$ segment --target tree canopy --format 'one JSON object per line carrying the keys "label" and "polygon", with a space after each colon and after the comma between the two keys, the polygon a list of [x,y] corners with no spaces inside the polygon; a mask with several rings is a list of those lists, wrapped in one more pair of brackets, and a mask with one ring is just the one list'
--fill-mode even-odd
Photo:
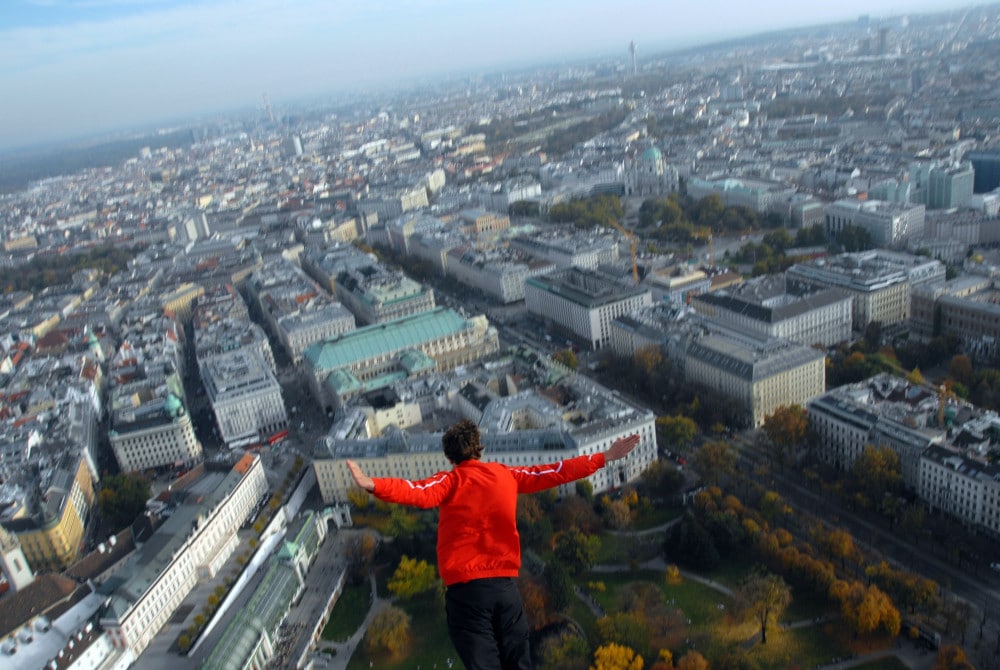
{"label": "tree canopy", "polygon": [[791,590],[787,583],[778,575],[757,573],[750,576],[733,592],[739,611],[754,618],[760,626],[761,634],[761,644],[766,644],[768,625],[779,617],[792,601]]}
{"label": "tree canopy", "polygon": [[129,525],[145,510],[145,506],[151,495],[149,484],[139,475],[124,473],[105,477],[102,481],[102,486],[98,495],[98,506],[104,519],[117,530]]}
{"label": "tree canopy", "polygon": [[419,594],[433,589],[437,581],[437,575],[436,568],[424,560],[419,560],[403,555],[397,567],[387,585],[389,590],[394,594],[404,600],[409,599]]}

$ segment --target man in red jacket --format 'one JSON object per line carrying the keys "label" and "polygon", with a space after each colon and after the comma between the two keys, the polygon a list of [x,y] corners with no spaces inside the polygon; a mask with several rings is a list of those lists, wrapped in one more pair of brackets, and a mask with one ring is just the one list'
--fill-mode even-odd
{"label": "man in red jacket", "polygon": [[350,459],[346,463],[357,485],[384,501],[424,508],[440,507],[437,545],[438,569],[446,588],[446,610],[449,634],[467,670],[529,670],[531,666],[527,623],[515,581],[521,565],[519,536],[516,525],[517,494],[537,492],[589,476],[609,462],[623,458],[641,441],[637,434],[618,439],[604,452],[543,465],[517,467],[480,461],[483,450],[477,425],[464,419],[450,428],[442,437],[443,449],[454,469],[417,481],[393,478],[370,478]]}

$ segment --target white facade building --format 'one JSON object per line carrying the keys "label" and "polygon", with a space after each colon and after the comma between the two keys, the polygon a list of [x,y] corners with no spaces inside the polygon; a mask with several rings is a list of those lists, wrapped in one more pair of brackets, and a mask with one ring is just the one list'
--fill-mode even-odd
{"label": "white facade building", "polygon": [[205,475],[186,488],[189,495],[174,510],[149,540],[134,552],[111,578],[104,582],[99,589],[108,599],[100,618],[100,623],[109,635],[116,649],[128,649],[138,657],[188,594],[201,581],[213,577],[238,545],[237,532],[269,489],[260,457],[248,454],[231,466],[205,465]]}
{"label": "white facade building", "polygon": [[652,306],[652,296],[649,290],[642,288],[629,288],[594,273],[574,268],[528,279],[525,283],[525,304],[528,312],[562,329],[596,351],[609,345],[610,324],[617,317],[643,307]]}
{"label": "white facade building", "polygon": [[239,350],[212,357],[201,366],[201,374],[216,421],[220,438],[231,447],[256,443],[286,429],[288,421],[280,385],[262,357],[254,350]]}

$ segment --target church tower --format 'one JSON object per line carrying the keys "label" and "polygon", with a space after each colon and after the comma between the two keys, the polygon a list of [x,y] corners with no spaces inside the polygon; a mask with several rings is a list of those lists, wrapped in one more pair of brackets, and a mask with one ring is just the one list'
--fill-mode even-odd
{"label": "church tower", "polygon": [[0,567],[10,586],[12,592],[18,591],[26,587],[34,580],[34,576],[26,560],[19,541],[16,536],[8,532],[0,525]]}

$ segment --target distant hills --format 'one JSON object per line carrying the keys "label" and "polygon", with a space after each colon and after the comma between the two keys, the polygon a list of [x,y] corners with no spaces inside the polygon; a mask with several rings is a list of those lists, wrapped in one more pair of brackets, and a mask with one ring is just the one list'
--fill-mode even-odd
{"label": "distant hills", "polygon": [[151,133],[124,138],[73,144],[66,143],[55,146],[17,151],[0,155],[0,195],[21,190],[34,181],[56,176],[75,173],[85,169],[106,166],[119,166],[126,158],[137,157],[144,146],[155,150],[161,148],[176,148],[190,146],[194,139],[191,129],[180,129],[162,133]]}

